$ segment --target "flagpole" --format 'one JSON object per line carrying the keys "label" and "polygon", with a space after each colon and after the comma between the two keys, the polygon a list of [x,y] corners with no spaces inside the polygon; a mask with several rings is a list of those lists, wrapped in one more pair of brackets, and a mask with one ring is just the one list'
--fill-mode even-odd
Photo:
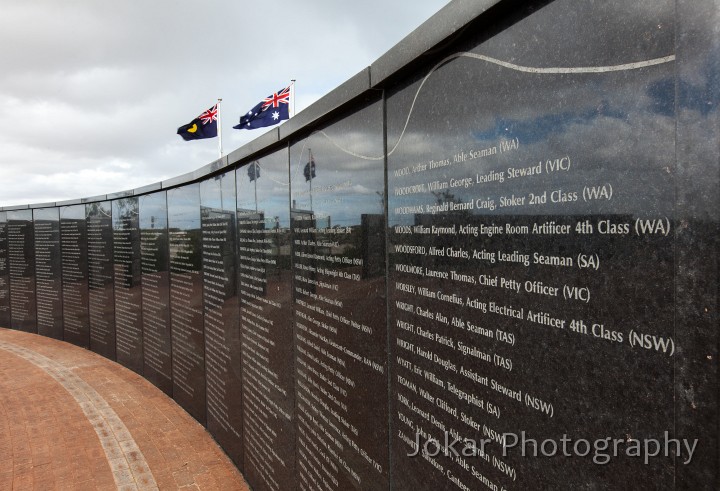
{"label": "flagpole", "polygon": [[254,161],[252,165],[254,166],[254,173],[255,177],[253,181],[254,181],[255,202],[256,212],[258,211],[257,194],[257,190],[258,170],[258,162]]}
{"label": "flagpole", "polygon": [[221,115],[221,111],[220,113],[222,99],[218,97],[217,112],[217,122],[219,141],[219,158],[222,158],[223,154],[222,147],[222,132]]}
{"label": "flagpole", "polygon": [[314,159],[312,153],[312,151],[309,147],[309,154],[310,160],[308,164],[309,176],[310,177],[309,182],[309,189],[310,205],[310,209],[313,210],[312,184],[313,173],[313,169]]}
{"label": "flagpole", "polygon": [[295,86],[296,80],[292,78],[291,83],[290,94],[291,98],[292,104],[291,103],[292,114],[290,114],[290,118],[295,116]]}

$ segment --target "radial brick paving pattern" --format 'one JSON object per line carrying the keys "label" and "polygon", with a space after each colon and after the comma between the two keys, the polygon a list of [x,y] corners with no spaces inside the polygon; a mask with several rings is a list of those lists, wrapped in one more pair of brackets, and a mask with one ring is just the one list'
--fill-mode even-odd
{"label": "radial brick paving pattern", "polygon": [[0,329],[0,490],[48,489],[69,490],[146,490],[155,489],[248,490],[247,485],[238,471],[202,426],[164,394],[138,375],[98,355],[66,343],[22,332]]}

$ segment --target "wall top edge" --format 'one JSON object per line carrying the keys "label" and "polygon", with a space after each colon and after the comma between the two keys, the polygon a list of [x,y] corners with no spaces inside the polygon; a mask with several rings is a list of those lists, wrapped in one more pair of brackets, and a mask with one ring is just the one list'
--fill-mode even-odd
{"label": "wall top edge", "polygon": [[2,208],[2,211],[9,211],[20,210],[29,209],[29,205],[25,204],[27,205],[20,205],[6,206]]}
{"label": "wall top edge", "polygon": [[420,57],[446,40],[494,6],[505,0],[455,0],[449,3],[376,60],[371,66],[371,86],[376,87]]}
{"label": "wall top edge", "polygon": [[196,180],[203,177],[217,172],[227,167],[228,167],[228,158],[226,154],[219,159],[198,169],[192,172]]}
{"label": "wall top edge", "polygon": [[166,189],[180,186],[184,184],[190,183],[195,180],[194,174],[196,172],[192,171],[187,173],[167,179],[161,182],[162,189]]}
{"label": "wall top edge", "polygon": [[29,208],[34,209],[45,208],[52,207],[56,206],[56,202],[47,202],[45,203],[37,203],[28,205]]}
{"label": "wall top edge", "polygon": [[83,203],[81,199],[71,199],[69,200],[59,201],[54,204],[57,206],[64,206],[81,204]]}
{"label": "wall top edge", "polygon": [[284,121],[280,126],[275,127],[248,143],[229,153],[227,157],[229,165],[235,165],[241,161],[253,155],[269,150],[271,147],[279,142],[279,134],[280,128],[292,120]]}
{"label": "wall top edge", "polygon": [[227,156],[224,156],[196,170],[177,176],[168,179],[161,182],[161,188],[166,189],[176,187],[196,181],[204,177],[212,174],[228,166],[228,160]]}
{"label": "wall top edge", "polygon": [[162,190],[162,182],[157,182],[150,184],[134,189],[133,191],[133,195],[136,196],[149,193],[155,191]]}
{"label": "wall top edge", "polygon": [[304,129],[328,114],[371,89],[370,82],[370,67],[367,67],[337,87],[279,127],[280,136],[280,140],[285,140]]}
{"label": "wall top edge", "polygon": [[113,199],[117,199],[121,198],[130,197],[134,195],[134,190],[124,190],[126,191],[122,191],[109,194],[106,195],[106,199],[110,200]]}
{"label": "wall top edge", "polygon": [[101,194],[103,195],[97,195],[97,196],[81,198],[81,202],[84,203],[90,203],[95,202],[104,201],[108,199],[106,194]]}

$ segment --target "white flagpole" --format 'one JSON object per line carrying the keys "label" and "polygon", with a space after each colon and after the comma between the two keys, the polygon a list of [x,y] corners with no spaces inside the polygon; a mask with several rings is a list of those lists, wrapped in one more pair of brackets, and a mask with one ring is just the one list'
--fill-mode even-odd
{"label": "white flagpole", "polygon": [[296,80],[292,78],[291,83],[290,89],[291,105],[291,114],[289,115],[291,118],[295,116],[295,86]]}
{"label": "white flagpole", "polygon": [[217,123],[219,142],[219,156],[221,159],[223,155],[222,146],[222,132],[221,115],[221,111],[220,111],[222,99],[218,97],[217,112]]}

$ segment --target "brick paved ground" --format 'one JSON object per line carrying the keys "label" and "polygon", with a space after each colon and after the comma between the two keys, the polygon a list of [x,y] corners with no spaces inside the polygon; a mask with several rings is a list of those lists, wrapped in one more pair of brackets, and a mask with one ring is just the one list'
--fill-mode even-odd
{"label": "brick paved ground", "polygon": [[69,344],[40,336],[0,328],[0,490],[107,490],[124,489],[249,490],[242,476],[204,428],[168,397],[140,376],[96,354]]}

